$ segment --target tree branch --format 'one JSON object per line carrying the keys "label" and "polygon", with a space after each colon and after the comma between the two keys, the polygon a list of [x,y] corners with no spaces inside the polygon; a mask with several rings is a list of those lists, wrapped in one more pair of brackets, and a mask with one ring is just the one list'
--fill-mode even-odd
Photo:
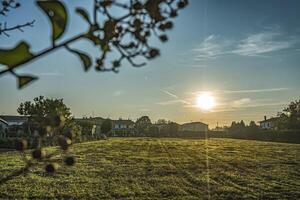
{"label": "tree branch", "polygon": [[30,21],[32,22],[28,22],[24,24],[18,25],[8,28],[6,24],[7,23],[4,23],[4,27],[3,29],[0,25],[0,35],[3,34],[7,36],[8,38],[9,36],[9,34],[7,32],[15,30],[20,30],[18,31],[24,32],[22,28],[27,27],[33,27],[35,22],[35,20]]}
{"label": "tree branch", "polygon": [[[129,0],[127,4],[114,1],[93,0],[94,4],[92,12],[93,20],[90,20],[87,12],[83,9],[77,8],[77,12],[89,23],[90,27],[88,32],[81,33],[76,36],[66,40],[60,44],[48,47],[35,54],[29,56],[17,62],[3,63],[7,65],[7,69],[0,71],[0,76],[6,73],[10,73],[18,78],[19,82],[19,89],[24,85],[20,85],[20,78],[25,78],[26,84],[35,79],[37,77],[24,76],[22,77],[17,75],[14,70],[32,61],[61,47],[67,48],[70,43],[74,42],[83,37],[92,42],[101,51],[99,57],[97,57],[95,69],[98,71],[113,71],[117,73],[123,59],[127,60],[133,67],[142,67],[146,62],[137,63],[133,60],[139,55],[145,59],[152,59],[160,55],[159,49],[152,47],[148,44],[151,34],[159,38],[162,43],[168,40],[167,36],[164,32],[173,28],[173,23],[169,19],[177,16],[177,11],[183,8],[188,4],[188,0],[170,0],[148,1],[144,4],[142,0]],[[91,67],[92,63],[91,57],[83,52],[77,54],[83,63],[86,71]],[[15,26],[16,27],[7,28],[5,23],[4,30],[0,28],[0,32],[8,36],[7,31],[16,30],[23,31],[21,27],[32,26],[33,22]],[[112,16],[109,11],[113,5],[128,11],[121,16]],[[111,67],[107,67],[107,54],[113,50],[117,50],[121,55],[118,59],[111,58]],[[66,19],[58,19],[50,17],[53,31],[57,26],[54,25],[61,23],[66,24]],[[97,14],[103,15],[103,23],[99,23]],[[26,52],[30,53],[29,46],[26,42],[27,47]],[[65,27],[59,31],[65,32]],[[58,38],[55,38],[51,41],[53,42]],[[60,4],[63,10],[64,6]],[[65,14],[67,17],[67,13],[64,10]]]}
{"label": "tree branch", "polygon": [[62,43],[53,47],[48,48],[42,51],[37,54],[34,55],[34,56],[19,63],[15,66],[13,66],[7,69],[0,71],[0,76],[6,73],[10,72],[14,69],[18,68],[22,66],[25,66],[23,65],[33,61],[34,60],[44,55],[54,51],[55,50],[61,47],[63,47],[73,42],[78,40],[79,39],[84,37],[85,36],[85,32],[84,34],[80,34],[74,37],[73,37]]}
{"label": "tree branch", "polygon": [[94,25],[98,24],[97,23],[97,8],[98,8],[97,4],[97,0],[94,0],[93,16]]}

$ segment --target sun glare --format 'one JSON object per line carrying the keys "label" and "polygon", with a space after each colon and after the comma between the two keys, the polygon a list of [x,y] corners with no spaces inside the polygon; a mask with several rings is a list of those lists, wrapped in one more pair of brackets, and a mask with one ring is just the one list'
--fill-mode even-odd
{"label": "sun glare", "polygon": [[215,105],[215,98],[209,93],[204,93],[200,95],[197,98],[196,103],[197,107],[198,107],[204,110],[208,110],[212,109]]}

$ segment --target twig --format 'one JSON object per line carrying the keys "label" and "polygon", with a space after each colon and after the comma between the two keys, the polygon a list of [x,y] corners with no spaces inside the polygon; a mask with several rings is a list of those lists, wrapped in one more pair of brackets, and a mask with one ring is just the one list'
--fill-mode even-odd
{"label": "twig", "polygon": [[15,8],[19,7],[19,5],[21,4],[17,3],[13,6],[14,0],[10,0],[8,1],[2,1],[2,6],[3,6],[1,10],[0,11],[0,15],[6,16],[7,12],[9,12],[9,9],[7,8]]}
{"label": "twig", "polygon": [[95,25],[97,25],[97,8],[98,8],[97,4],[97,0],[94,0],[93,16],[94,24]]}
{"label": "twig", "polygon": [[4,24],[4,28],[2,29],[0,25],[0,35],[3,34],[7,36],[8,38],[9,36],[9,34],[7,32],[15,30],[20,30],[18,31],[24,32],[22,28],[26,27],[30,26],[28,27],[33,27],[35,22],[35,20],[30,21],[32,22],[28,22],[24,24],[18,25],[8,28],[5,22]]}

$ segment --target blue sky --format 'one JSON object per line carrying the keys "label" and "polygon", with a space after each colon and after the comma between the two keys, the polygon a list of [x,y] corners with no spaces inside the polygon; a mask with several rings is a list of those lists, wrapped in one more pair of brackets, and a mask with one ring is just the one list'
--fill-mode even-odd
{"label": "blue sky", "polygon": [[[63,98],[76,117],[89,116],[97,116],[117,118],[121,117],[135,119],[142,115],[149,115],[152,120],[164,118],[182,123],[190,121],[204,121],[211,126],[229,124],[234,120],[261,120],[264,115],[273,116],[292,100],[300,99],[300,69],[299,65],[300,57],[300,26],[299,19],[300,2],[296,0],[283,1],[279,0],[250,1],[230,0],[190,0],[190,5],[179,13],[179,17],[175,19],[175,28],[169,32],[169,42],[162,44],[156,40],[152,42],[161,49],[161,57],[147,62],[147,66],[140,68],[134,68],[125,62],[118,74],[110,73],[100,73],[92,70],[84,74],[80,61],[73,55],[63,50],[59,50],[54,53],[33,62],[17,71],[38,75],[40,79],[24,89],[17,91],[15,78],[9,75],[0,77],[0,114],[15,114],[19,103],[26,100],[32,100],[35,96],[42,95],[55,98]],[[7,48],[16,45],[20,40],[24,40],[32,44],[34,53],[50,45],[50,33],[48,18],[35,6],[34,1],[22,0],[19,12],[13,12],[7,17],[0,16],[0,20],[13,24],[35,19],[36,23],[33,28],[26,28],[24,33],[12,32],[10,38],[0,35],[0,48]],[[82,6],[90,10],[92,5],[90,1],[66,1],[71,20],[67,32],[60,41],[86,30],[87,27],[82,19],[74,13],[75,7]],[[194,106],[197,96],[204,91],[210,91],[216,99],[216,106],[210,111],[204,112]],[[90,43],[82,41],[77,43],[73,46],[86,51],[92,55],[96,55],[96,51]]]}

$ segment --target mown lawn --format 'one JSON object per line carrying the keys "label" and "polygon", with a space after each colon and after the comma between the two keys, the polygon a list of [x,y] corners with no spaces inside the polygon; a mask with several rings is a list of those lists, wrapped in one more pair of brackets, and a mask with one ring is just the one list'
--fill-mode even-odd
{"label": "mown lawn", "polygon": [[[74,167],[64,169],[52,176],[44,174],[42,170],[36,170],[26,176],[22,176],[0,185],[0,199],[39,198],[37,199],[53,198],[118,199],[209,199],[258,199],[300,199],[300,145],[292,144],[253,141],[224,139],[211,139],[207,141],[207,146],[204,140],[164,139],[138,138],[115,138],[104,141],[88,142],[74,145],[73,150],[78,162]],[[0,178],[23,166],[16,152],[0,152]]]}

